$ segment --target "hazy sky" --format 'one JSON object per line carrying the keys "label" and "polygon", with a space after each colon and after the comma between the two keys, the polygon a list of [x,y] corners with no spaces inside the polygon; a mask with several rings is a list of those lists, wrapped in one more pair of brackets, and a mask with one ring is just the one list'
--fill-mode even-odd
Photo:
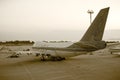
{"label": "hazy sky", "polygon": [[[73,32],[71,31],[86,30],[89,26],[89,14],[87,13],[88,9],[92,10],[94,11],[93,18],[97,15],[98,12],[101,8],[110,7],[109,15],[108,18],[107,22],[106,27],[107,30],[112,29],[120,29],[120,8],[120,1],[118,0],[0,0],[0,36],[1,36],[0,40],[29,40],[27,39],[34,40],[54,40],[55,33],[57,36],[57,32],[64,31]],[[61,35],[59,32],[58,38],[60,36],[64,36],[64,34]],[[69,34],[68,38],[68,40],[70,36]],[[63,38],[65,37],[61,38],[59,39],[65,39]]]}

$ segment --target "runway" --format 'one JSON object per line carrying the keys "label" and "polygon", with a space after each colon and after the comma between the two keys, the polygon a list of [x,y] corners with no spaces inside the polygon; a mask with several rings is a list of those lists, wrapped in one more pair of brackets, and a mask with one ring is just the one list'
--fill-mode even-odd
{"label": "runway", "polygon": [[[93,55],[88,55],[90,54],[85,55],[81,55],[76,57],[70,58],[66,60],[62,61],[43,61],[45,62],[40,61],[39,57],[36,57],[32,55],[28,56],[26,55],[22,55],[18,58],[9,58],[7,57],[11,54],[9,53],[0,53],[0,80],[62,80],[60,79],[65,80],[119,80],[120,78],[119,73],[120,75],[120,57],[115,55],[111,55],[108,51],[108,48],[111,47],[111,46],[110,46],[105,49],[94,52]],[[9,46],[8,48],[4,48],[4,52],[5,50],[6,49],[10,49],[14,50],[31,48],[31,46]],[[112,48],[113,47],[117,46],[116,45],[112,45]]]}
{"label": "runway", "polygon": [[43,62],[39,60],[40,59],[33,56],[22,56],[19,58],[7,58],[8,54],[0,54],[0,80],[120,80],[120,57],[118,56],[108,54],[106,55],[96,55],[98,54],[90,55],[82,55],[62,61],[57,61],[51,62],[53,61],[47,61]]}

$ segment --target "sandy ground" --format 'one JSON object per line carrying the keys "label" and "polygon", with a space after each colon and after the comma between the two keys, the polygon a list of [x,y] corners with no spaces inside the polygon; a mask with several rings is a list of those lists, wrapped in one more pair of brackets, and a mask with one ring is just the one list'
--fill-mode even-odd
{"label": "sandy ground", "polygon": [[[97,51],[93,53],[95,55],[82,55],[62,61],[53,61],[55,62],[50,61],[46,61],[44,62],[40,61],[39,57],[31,56],[26,56],[24,55],[19,58],[7,58],[9,54],[8,53],[6,54],[1,53],[0,56],[0,80],[120,80],[120,57],[118,56],[109,54],[107,47],[106,49],[98,51]],[[29,48],[31,46],[28,46],[25,48]],[[16,46],[15,48],[17,48]]]}

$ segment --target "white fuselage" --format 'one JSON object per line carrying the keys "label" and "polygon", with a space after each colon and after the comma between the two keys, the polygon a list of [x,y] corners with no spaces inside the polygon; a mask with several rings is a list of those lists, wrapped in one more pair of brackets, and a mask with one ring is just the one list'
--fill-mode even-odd
{"label": "white fuselage", "polygon": [[76,56],[87,53],[88,52],[81,52],[69,51],[60,51],[56,50],[50,51],[52,50],[48,50],[44,53],[42,54],[51,54],[49,55],[54,56],[58,57],[56,56],[63,57],[72,57]]}
{"label": "white fuselage", "polygon": [[[34,49],[35,51],[39,51],[41,56],[42,54],[47,55],[48,54],[52,56],[56,57],[60,56],[58,57],[71,57],[83,54],[87,53],[86,52],[72,51],[66,51],[62,50],[64,51],[60,50],[52,50],[38,49]],[[62,42],[56,43],[58,42],[52,43],[40,42],[36,42],[34,45],[34,47],[45,47],[43,46],[47,47],[45,46],[50,47],[56,47],[63,48],[71,45],[72,44],[74,43],[72,42]]]}

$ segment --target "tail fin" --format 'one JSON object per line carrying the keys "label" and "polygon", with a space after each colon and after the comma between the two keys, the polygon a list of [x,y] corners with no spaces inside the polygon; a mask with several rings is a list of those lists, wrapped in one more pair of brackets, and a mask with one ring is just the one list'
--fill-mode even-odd
{"label": "tail fin", "polygon": [[101,41],[103,36],[105,26],[108,14],[109,8],[110,7],[102,9],[100,11],[92,23],[88,29],[85,34],[80,41]]}

